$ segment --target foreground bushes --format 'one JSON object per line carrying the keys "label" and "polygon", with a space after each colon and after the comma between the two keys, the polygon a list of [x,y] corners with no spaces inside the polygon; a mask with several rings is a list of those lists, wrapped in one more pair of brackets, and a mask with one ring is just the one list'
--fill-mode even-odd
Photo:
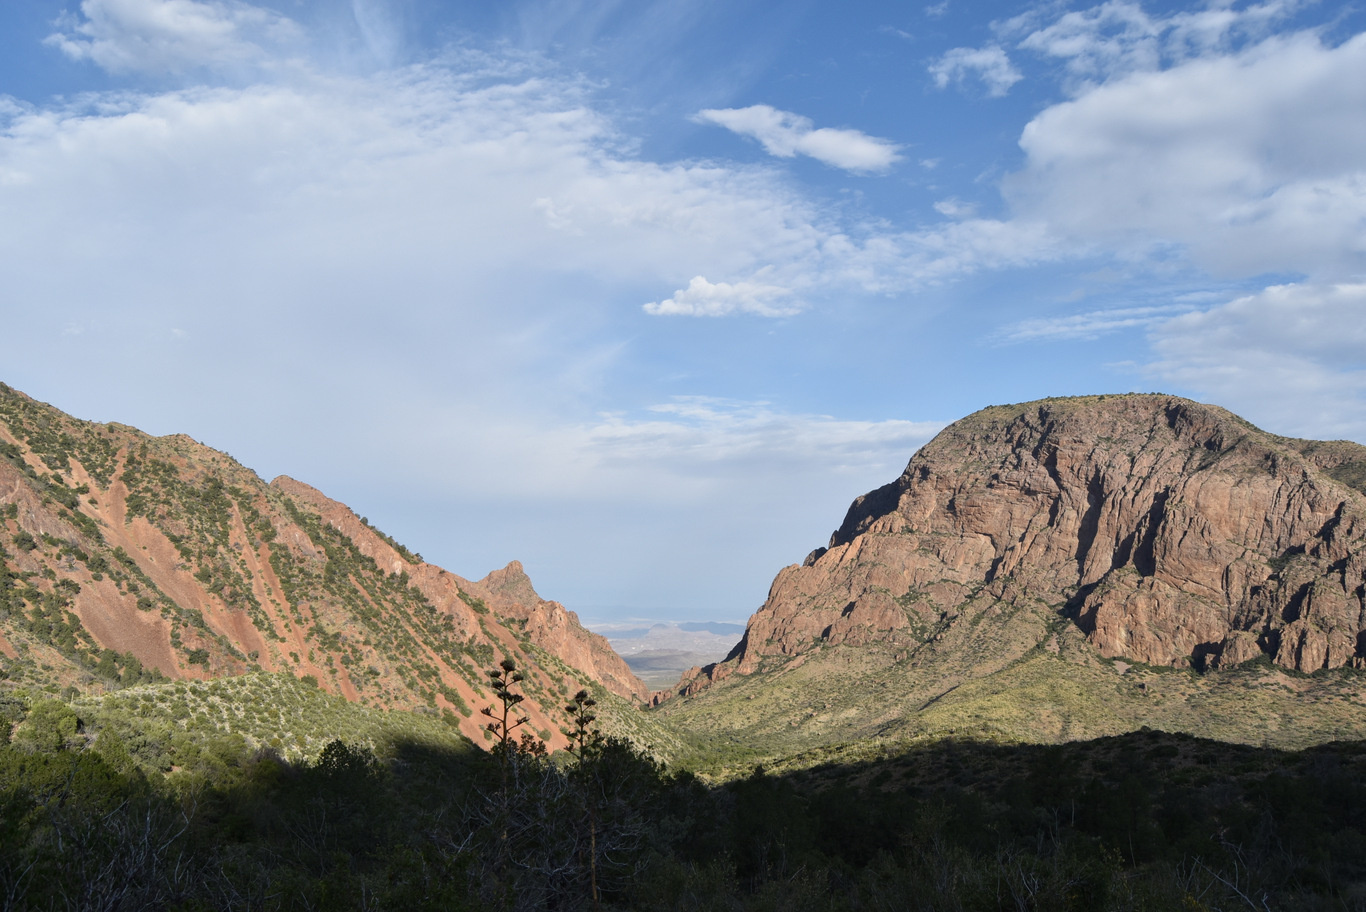
{"label": "foreground bushes", "polygon": [[32,707],[13,744],[0,745],[0,909],[233,910],[586,909],[600,907],[639,910],[861,910],[1366,908],[1366,746],[1342,743],[1293,755],[1148,732],[1055,748],[939,742],[873,765],[830,767],[782,777],[761,772],[719,787],[667,771],[622,741],[579,740],[577,754],[556,756],[510,743],[494,755],[399,743],[383,762],[366,748],[333,741],[312,761],[288,761],[273,751],[221,745],[169,774],[144,771],[116,737],[83,738],[68,708],[55,704]]}

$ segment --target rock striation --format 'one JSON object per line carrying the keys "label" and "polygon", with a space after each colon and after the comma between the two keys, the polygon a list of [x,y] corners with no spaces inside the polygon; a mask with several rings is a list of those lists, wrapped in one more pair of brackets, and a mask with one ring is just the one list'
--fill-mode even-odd
{"label": "rock striation", "polygon": [[827,546],[779,572],[763,605],[749,621],[744,638],[724,663],[698,670],[679,684],[685,695],[732,674],[745,675],[825,646],[878,644],[911,654],[952,627],[1024,603],[1042,604],[1071,620],[1103,656],[1158,666],[1225,668],[1264,656],[1282,667],[1305,672],[1366,662],[1366,446],[1290,439],[1266,433],[1223,409],[1165,395],[1122,395],[1050,400],[984,409],[950,426],[913,456],[900,478],[857,499]]}

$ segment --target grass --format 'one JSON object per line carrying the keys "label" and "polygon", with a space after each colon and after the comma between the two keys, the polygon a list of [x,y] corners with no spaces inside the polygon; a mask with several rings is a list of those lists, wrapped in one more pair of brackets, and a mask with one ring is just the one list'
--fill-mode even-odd
{"label": "grass", "polygon": [[[912,745],[960,737],[1003,743],[1064,743],[1119,735],[1147,728],[1244,744],[1293,750],[1333,741],[1366,740],[1366,672],[1346,668],[1303,676],[1257,661],[1227,671],[1206,673],[1119,663],[1101,658],[1076,629],[1065,625],[1054,632],[1054,650],[1037,646],[976,676],[957,663],[959,644],[946,655],[897,660],[894,654],[871,647],[831,647],[747,677],[731,676],[687,700],[669,702],[656,710],[688,743],[687,766],[715,777],[743,775],[758,762],[779,770],[818,765],[834,758],[867,761]],[[1027,616],[979,624],[1028,626]],[[978,631],[978,635],[999,636],[1000,631]]]}
{"label": "grass", "polygon": [[165,772],[187,764],[209,744],[232,742],[252,751],[268,747],[290,760],[313,760],[327,743],[339,739],[351,745],[365,746],[384,758],[399,744],[419,744],[455,753],[472,750],[469,740],[431,711],[388,711],[357,704],[317,689],[289,675],[258,672],[235,677],[133,687],[99,697],[81,696],[69,703],[82,721],[88,738],[97,739],[106,729],[118,737],[141,766]]}

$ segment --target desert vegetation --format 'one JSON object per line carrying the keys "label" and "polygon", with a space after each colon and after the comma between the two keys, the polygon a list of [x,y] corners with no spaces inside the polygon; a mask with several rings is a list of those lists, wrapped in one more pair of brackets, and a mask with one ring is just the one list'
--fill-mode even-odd
{"label": "desert vegetation", "polygon": [[492,752],[478,750],[436,715],[366,709],[284,676],[256,674],[233,680],[134,686],[102,698],[69,701],[13,690],[0,704],[6,742],[0,748],[0,901],[4,909],[622,909],[645,910],[1139,909],[1360,908],[1366,896],[1366,747],[1350,742],[1291,752],[1150,731],[1053,746],[946,738],[856,759],[831,754],[787,771],[756,766],[728,779],[665,766],[626,740],[601,734],[587,690],[564,702],[563,730],[572,748],[552,754],[520,722],[515,665],[490,674]]}

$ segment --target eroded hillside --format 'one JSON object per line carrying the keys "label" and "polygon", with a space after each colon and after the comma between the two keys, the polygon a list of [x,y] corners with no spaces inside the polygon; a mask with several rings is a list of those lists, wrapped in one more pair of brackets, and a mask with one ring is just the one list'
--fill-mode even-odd
{"label": "eroded hillside", "polygon": [[560,705],[578,688],[589,686],[620,698],[604,710],[630,729],[629,707],[649,694],[604,639],[584,629],[563,605],[541,599],[517,562],[478,581],[467,580],[425,562],[343,506],[303,483],[282,476],[269,485],[231,458],[183,436],[154,438],[127,426],[81,422],[0,384],[0,668],[11,682],[97,690],[154,678],[209,678],[261,670],[314,678],[324,690],[379,707],[428,709],[480,738],[479,709],[490,701],[484,670],[509,657],[524,671],[531,727],[552,743],[559,743]]}

